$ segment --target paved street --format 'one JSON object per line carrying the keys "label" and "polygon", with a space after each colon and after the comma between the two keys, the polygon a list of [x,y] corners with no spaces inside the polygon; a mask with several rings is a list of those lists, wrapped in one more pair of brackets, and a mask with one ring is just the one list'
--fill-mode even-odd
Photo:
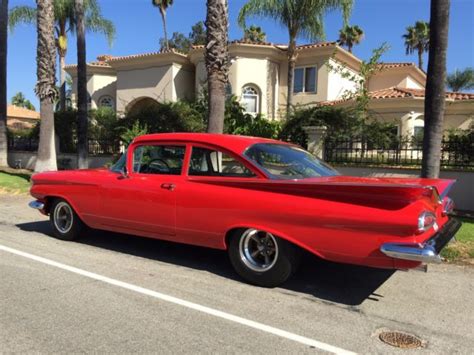
{"label": "paved street", "polygon": [[448,265],[430,266],[429,272],[393,272],[322,262],[307,255],[300,270],[291,281],[276,289],[264,289],[244,284],[234,272],[224,252],[98,231],[88,232],[80,242],[64,242],[51,238],[48,219],[27,207],[28,197],[0,195],[0,352],[36,352],[49,353],[84,352],[157,352],[308,353],[353,351],[359,353],[396,353],[407,352],[382,343],[375,334],[383,328],[408,332],[426,340],[426,347],[409,353],[474,353],[474,268]]}

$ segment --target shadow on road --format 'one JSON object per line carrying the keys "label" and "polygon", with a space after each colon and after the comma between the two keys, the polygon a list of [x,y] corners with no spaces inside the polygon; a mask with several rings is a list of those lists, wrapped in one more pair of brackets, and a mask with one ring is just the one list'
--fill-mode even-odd
{"label": "shadow on road", "polygon": [[[305,294],[322,300],[350,306],[357,306],[365,300],[379,301],[383,296],[374,292],[395,272],[391,270],[383,270],[357,266],[333,263],[318,259],[309,253],[305,253],[299,270],[291,279],[280,287],[281,291],[287,290]],[[89,232],[81,239],[79,243],[113,251],[182,266],[199,270],[204,270],[233,280],[242,281],[234,271],[229,261],[225,251],[211,249],[115,233],[94,230]],[[22,231],[37,232],[50,236],[51,230],[48,221],[16,224]]]}

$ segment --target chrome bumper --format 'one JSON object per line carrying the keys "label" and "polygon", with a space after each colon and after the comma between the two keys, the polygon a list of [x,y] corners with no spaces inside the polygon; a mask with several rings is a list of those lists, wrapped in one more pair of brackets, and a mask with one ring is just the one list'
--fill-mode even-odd
{"label": "chrome bumper", "polygon": [[454,236],[461,226],[461,222],[456,219],[450,219],[443,227],[443,228],[430,239],[423,243],[385,243],[380,247],[380,251],[384,254],[392,258],[415,261],[426,263],[440,263],[442,260],[439,253]]}
{"label": "chrome bumper", "polygon": [[44,208],[44,203],[41,202],[36,200],[37,201],[32,201],[28,204],[31,208],[39,210],[43,210]]}

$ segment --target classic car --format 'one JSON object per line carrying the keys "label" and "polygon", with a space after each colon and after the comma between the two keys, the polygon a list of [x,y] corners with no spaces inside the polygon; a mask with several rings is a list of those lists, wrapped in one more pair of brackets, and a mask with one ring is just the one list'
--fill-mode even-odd
{"label": "classic car", "polygon": [[136,138],[117,162],[110,168],[37,173],[32,178],[31,195],[36,199],[29,204],[50,217],[52,230],[57,239],[72,240],[78,238],[85,227],[227,250],[233,267],[246,281],[260,286],[273,287],[287,280],[296,270],[302,249],[320,258],[336,262],[356,264],[379,268],[404,269],[416,268],[427,262],[440,262],[440,250],[449,242],[460,227],[460,222],[450,216],[453,209],[453,201],[446,196],[454,180],[410,178],[368,178],[344,176],[300,147],[281,141],[244,136],[190,133],[146,134]]}

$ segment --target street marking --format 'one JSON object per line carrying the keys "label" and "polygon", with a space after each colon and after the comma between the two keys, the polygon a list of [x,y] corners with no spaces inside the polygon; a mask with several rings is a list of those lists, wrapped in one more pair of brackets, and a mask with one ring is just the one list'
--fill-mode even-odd
{"label": "street marking", "polygon": [[83,276],[145,295],[164,301],[178,305],[246,326],[290,340],[325,351],[336,354],[347,355],[356,353],[319,341],[292,333],[287,331],[250,320],[221,311],[178,298],[128,283],[111,278],[61,263],[5,246],[0,245],[0,250],[36,261],[45,264],[67,271]]}

